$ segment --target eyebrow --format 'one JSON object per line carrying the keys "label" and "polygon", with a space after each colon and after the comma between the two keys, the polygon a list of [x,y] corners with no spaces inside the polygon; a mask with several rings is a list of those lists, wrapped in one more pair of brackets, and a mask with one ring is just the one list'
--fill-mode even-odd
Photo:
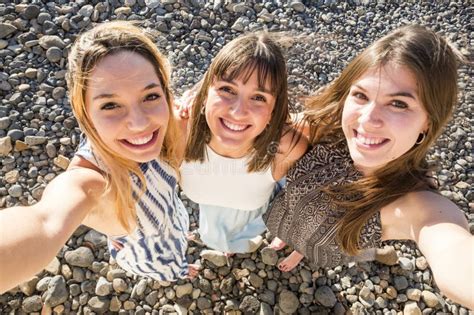
{"label": "eyebrow", "polygon": [[[416,98],[412,93],[408,92],[401,91],[396,93],[388,94],[388,96],[392,97],[396,97],[398,96],[412,98],[410,99],[416,100]],[[361,86],[357,84],[354,84],[354,86],[361,90],[364,90],[362,91],[367,92],[367,90]]]}
{"label": "eyebrow", "polygon": [[[230,80],[223,77],[217,80],[219,81],[223,81],[231,84],[235,86],[237,85],[234,80]],[[263,90],[260,86],[259,88],[258,86],[257,91],[260,92],[268,94],[273,95],[273,93],[270,93],[272,92],[268,90],[263,88]]]}
{"label": "eyebrow", "polygon": [[[109,93],[102,93],[104,94],[100,94],[94,97],[93,96],[93,100],[108,98],[113,98],[118,96],[117,94]],[[143,87],[142,91],[146,91],[160,86],[162,85],[154,82],[149,84],[144,88]]]}

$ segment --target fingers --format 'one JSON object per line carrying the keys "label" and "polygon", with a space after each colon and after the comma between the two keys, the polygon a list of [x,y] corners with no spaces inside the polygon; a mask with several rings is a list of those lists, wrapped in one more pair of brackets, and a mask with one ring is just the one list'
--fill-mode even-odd
{"label": "fingers", "polygon": [[122,249],[123,249],[124,245],[123,247],[123,244],[117,241],[113,240],[110,241],[110,242],[113,247],[118,251]]}

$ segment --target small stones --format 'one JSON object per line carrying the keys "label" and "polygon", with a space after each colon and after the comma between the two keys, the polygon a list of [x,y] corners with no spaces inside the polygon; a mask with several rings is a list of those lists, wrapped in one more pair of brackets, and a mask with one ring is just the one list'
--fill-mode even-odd
{"label": "small stones", "polygon": [[398,291],[399,291],[403,290],[407,288],[409,284],[408,285],[408,280],[403,276],[395,276],[394,279],[394,285],[397,290]]}
{"label": "small stones", "polygon": [[[390,30],[409,22],[426,25],[449,38],[467,58],[470,53],[467,19],[458,18],[466,15],[466,6],[461,2],[401,2],[396,5],[385,3],[321,1],[315,2],[298,0],[258,2],[178,0],[63,1],[58,0],[44,5],[37,1],[4,1],[0,9],[0,208],[34,203],[39,200],[46,185],[67,168],[79,141],[78,123],[72,114],[65,77],[67,57],[78,33],[106,20],[138,19],[158,33],[157,46],[168,55],[173,66],[173,87],[177,96],[202,77],[214,56],[231,38],[256,29],[290,32],[291,39],[281,41],[287,62],[290,99],[312,94],[318,88],[335,79],[344,66],[366,46]],[[0,308],[4,314],[42,312],[46,314],[88,313],[151,314],[165,313],[240,314],[346,314],[414,314],[449,313],[467,315],[466,309],[441,298],[426,260],[413,245],[394,242],[391,247],[377,251],[377,263],[367,262],[323,271],[306,260],[290,273],[281,273],[276,266],[279,258],[286,254],[268,248],[258,249],[253,254],[237,254],[228,259],[221,253],[208,257],[204,248],[191,243],[187,254],[189,262],[201,259],[199,253],[204,250],[201,262],[203,268],[198,278],[191,281],[165,282],[136,277],[120,268],[108,252],[106,236],[89,229],[81,229],[67,243],[41,274],[0,296]],[[474,229],[472,181],[469,171],[473,169],[471,111],[472,86],[468,67],[460,67],[460,98],[453,119],[428,155],[429,162],[439,166],[439,171],[435,171],[442,195],[454,201],[467,214],[471,233]],[[198,209],[185,198],[192,224],[199,222]],[[71,258],[71,252],[82,247],[86,248],[80,258]],[[293,111],[299,111],[297,102],[291,102]]]}
{"label": "small stones", "polygon": [[8,194],[13,197],[17,198],[21,197],[23,193],[23,189],[22,189],[21,185],[15,184],[16,185],[12,185],[8,190]]}
{"label": "small stones", "polygon": [[268,265],[274,266],[276,265],[278,260],[278,256],[277,252],[273,249],[269,247],[264,247],[261,251],[262,262]]}
{"label": "small stones", "polygon": [[315,296],[316,301],[322,305],[326,307],[334,307],[337,301],[336,297],[334,293],[329,286],[321,286],[316,289]]}
{"label": "small stones", "polygon": [[39,45],[46,50],[51,49],[49,48],[55,47],[61,49],[65,48],[67,46],[66,45],[62,39],[58,36],[54,35],[44,35],[46,36],[42,36],[39,40]]}
{"label": "small stones", "polygon": [[7,137],[0,138],[0,156],[4,156],[9,154],[12,149],[11,137],[9,136],[5,136]]}
{"label": "small stones", "polygon": [[8,117],[1,117],[0,120],[0,129],[3,130],[7,129],[11,122],[10,118]]}
{"label": "small stones", "polygon": [[50,47],[46,52],[46,56],[49,61],[53,63],[59,62],[61,59],[63,54],[61,49],[57,47]]}
{"label": "small stones", "polygon": [[179,299],[180,298],[186,295],[190,295],[192,293],[193,289],[193,287],[191,283],[187,283],[183,285],[178,285],[176,288],[176,295]]}
{"label": "small stones", "polygon": [[101,314],[105,313],[109,308],[110,302],[109,298],[101,297],[94,296],[87,302],[88,306],[90,306],[93,311]]}
{"label": "small stones", "polygon": [[93,261],[94,261],[94,256],[91,250],[87,247],[80,247],[76,249],[71,251],[67,251],[64,255],[64,257],[67,263],[73,266],[84,267],[89,267],[91,266]]}
{"label": "small stones", "polygon": [[260,301],[256,298],[254,296],[248,295],[242,299],[242,301],[239,306],[239,310],[240,310],[245,314],[255,314],[259,311],[260,307]]}
{"label": "small stones", "polygon": [[54,165],[58,166],[59,167],[64,170],[65,170],[68,168],[70,161],[68,158],[62,155],[58,155],[53,161]]}
{"label": "small stones", "polygon": [[422,313],[416,302],[410,301],[405,304],[403,311],[403,315],[421,315]]}
{"label": "small stones", "polygon": [[112,291],[112,283],[108,282],[106,278],[102,277],[100,277],[97,282],[95,290],[95,294],[99,296],[105,296],[109,295]]}
{"label": "small stones", "polygon": [[431,308],[435,308],[439,303],[438,297],[433,293],[429,291],[425,290],[423,292],[422,290],[421,296],[423,301],[427,306]]}
{"label": "small stones", "polygon": [[394,265],[398,262],[398,256],[393,246],[386,246],[383,248],[377,248],[376,251],[376,255],[375,259],[379,262],[389,266]]}
{"label": "small stones", "polygon": [[418,301],[420,300],[421,294],[422,293],[419,289],[413,288],[408,288],[407,291],[406,296],[407,294],[408,299],[419,302]]}
{"label": "small stones", "polygon": [[6,38],[11,34],[18,30],[17,29],[16,27],[10,24],[6,23],[0,23],[0,39]]}
{"label": "small stones", "polygon": [[128,285],[124,279],[119,278],[115,278],[114,280],[113,278],[112,284],[114,291],[118,292],[118,293],[127,291],[128,287]]}
{"label": "small stones", "polygon": [[54,307],[65,302],[69,295],[64,277],[60,275],[52,277],[48,284],[48,289],[45,296],[44,300],[47,305]]}
{"label": "small stones", "polygon": [[297,310],[299,306],[299,300],[298,298],[293,292],[285,290],[285,291],[280,292],[278,305],[281,310],[286,313],[291,314],[295,313]]}
{"label": "small stones", "polygon": [[27,313],[36,312],[40,311],[42,309],[43,305],[41,297],[42,296],[36,295],[33,296],[25,298],[22,303],[22,307],[23,311]]}
{"label": "small stones", "polygon": [[33,146],[43,144],[47,142],[48,138],[43,136],[26,136],[25,139],[25,143],[29,146]]}
{"label": "small stones", "polygon": [[212,263],[217,267],[221,267],[226,265],[227,263],[227,257],[222,252],[213,250],[203,250],[200,255],[203,259],[207,260]]}
{"label": "small stones", "polygon": [[5,174],[4,179],[7,183],[12,184],[17,182],[19,178],[20,175],[18,170],[13,170]]}

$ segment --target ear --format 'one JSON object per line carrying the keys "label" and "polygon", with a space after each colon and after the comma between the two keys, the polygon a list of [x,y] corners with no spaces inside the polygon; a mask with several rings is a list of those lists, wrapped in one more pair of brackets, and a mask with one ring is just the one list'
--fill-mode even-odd
{"label": "ear", "polygon": [[422,131],[423,133],[427,133],[430,128],[430,122],[427,118],[425,122],[423,125]]}

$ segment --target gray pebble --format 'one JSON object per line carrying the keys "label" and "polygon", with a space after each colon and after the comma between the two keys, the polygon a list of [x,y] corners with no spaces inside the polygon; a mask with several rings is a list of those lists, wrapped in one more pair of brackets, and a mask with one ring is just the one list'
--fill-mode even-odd
{"label": "gray pebble", "polygon": [[94,256],[91,250],[87,247],[80,247],[76,249],[71,251],[67,251],[64,255],[64,257],[67,263],[73,266],[84,267],[89,267],[91,266],[93,261],[94,261]]}
{"label": "gray pebble", "polygon": [[65,302],[68,298],[69,294],[66,287],[66,282],[63,276],[59,275],[52,277],[48,284],[48,290],[46,291],[44,300],[47,305],[54,307]]}
{"label": "gray pebble", "polygon": [[329,286],[321,286],[316,289],[315,295],[315,299],[322,305],[326,307],[334,307],[337,301],[336,297],[334,293]]}

